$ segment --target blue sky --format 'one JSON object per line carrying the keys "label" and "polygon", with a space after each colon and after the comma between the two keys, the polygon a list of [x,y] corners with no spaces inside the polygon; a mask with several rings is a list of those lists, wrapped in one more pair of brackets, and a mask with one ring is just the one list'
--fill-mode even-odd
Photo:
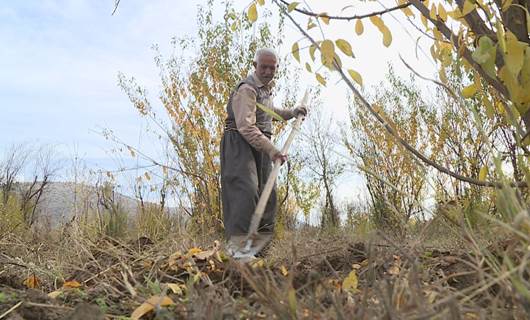
{"label": "blue sky", "polygon": [[87,158],[105,158],[108,144],[102,137],[92,131],[102,127],[114,129],[118,134],[128,137],[137,135],[142,121],[117,85],[117,73],[121,71],[139,78],[143,84],[154,86],[157,72],[153,62],[152,44],[159,43],[163,49],[173,35],[192,34],[196,27],[193,19],[182,19],[182,12],[188,12],[190,17],[194,17],[199,1],[179,2],[177,6],[175,1],[147,1],[131,0],[123,1],[115,16],[111,16],[113,1],[70,0],[66,1],[37,0],[33,1],[4,1],[0,8],[0,110],[2,114],[2,124],[0,128],[0,150],[13,143],[24,142],[51,143],[67,150],[75,144]]}
{"label": "blue sky", "polygon": [[[91,165],[112,169],[116,166],[109,151],[113,146],[95,131],[108,128],[129,142],[138,141],[140,148],[147,148],[150,144],[141,138],[146,123],[137,113],[117,85],[117,75],[120,71],[137,79],[148,88],[151,98],[155,98],[159,89],[157,71],[153,61],[152,44],[158,44],[163,55],[169,52],[171,38],[194,34],[197,28],[195,19],[198,5],[204,5],[207,0],[123,0],[115,15],[111,16],[114,0],[3,0],[0,9],[0,108],[2,123],[0,127],[0,151],[14,143],[27,142],[56,145],[64,157],[72,156],[74,150]],[[402,55],[420,71],[429,70],[430,62],[422,56],[416,57],[415,50],[417,34],[406,34],[396,18],[399,14],[385,16],[385,21],[393,32],[394,42],[388,50],[382,46],[380,33],[365,21],[365,34],[361,37],[355,36],[352,24],[338,22],[331,25],[327,31],[330,37],[348,34],[357,58],[348,64],[362,74],[367,87],[372,86],[384,79],[388,61],[396,64],[396,72],[406,74],[398,59],[398,54]],[[347,89],[333,75],[322,93],[323,106],[338,119],[345,119],[347,101]],[[315,12],[340,13],[342,8],[353,3],[349,0],[325,1],[310,1]],[[382,6],[375,2],[356,2],[342,14],[366,12]],[[281,55],[289,54],[291,43],[300,39],[300,34],[287,24],[285,47],[277,49]],[[235,7],[242,11],[251,0],[236,0]],[[302,77],[315,86],[314,76]],[[220,1],[216,1],[220,19],[222,13]],[[345,185],[343,189],[350,190],[352,185]],[[389,6],[395,1],[387,1]]]}

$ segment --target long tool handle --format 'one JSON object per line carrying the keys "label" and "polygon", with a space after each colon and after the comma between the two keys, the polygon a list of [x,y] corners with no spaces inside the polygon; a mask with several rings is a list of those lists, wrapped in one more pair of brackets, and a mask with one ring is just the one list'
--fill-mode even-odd
{"label": "long tool handle", "polygon": [[[251,222],[247,238],[249,238],[256,233],[263,215],[269,198],[280,170],[281,162],[278,160],[274,162],[273,168],[265,185],[260,197],[253,216]],[[291,131],[282,149],[281,148],[281,153],[286,155],[289,148],[296,135],[300,130],[301,124],[305,117],[300,114],[297,118]],[[301,103],[302,106],[306,106],[309,94],[307,89]]]}

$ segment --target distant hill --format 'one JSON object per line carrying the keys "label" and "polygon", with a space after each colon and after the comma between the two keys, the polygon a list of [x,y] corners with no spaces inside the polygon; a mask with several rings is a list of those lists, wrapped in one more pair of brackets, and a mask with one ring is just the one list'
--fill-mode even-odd
{"label": "distant hill", "polygon": [[[80,215],[87,211],[95,213],[98,205],[98,197],[96,188],[92,186],[70,182],[50,182],[47,186],[38,207],[39,220],[48,222],[52,225],[56,225],[65,222],[70,221],[76,212]],[[139,201],[115,191],[115,200],[123,211],[128,213],[132,216],[136,215],[139,209]],[[28,183],[20,183],[18,189],[23,190],[29,186]],[[169,212],[177,213],[177,208],[168,208]]]}

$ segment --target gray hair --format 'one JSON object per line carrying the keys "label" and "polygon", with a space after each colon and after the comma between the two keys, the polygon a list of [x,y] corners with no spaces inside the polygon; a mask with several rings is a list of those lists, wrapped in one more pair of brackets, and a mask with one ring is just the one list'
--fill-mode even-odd
{"label": "gray hair", "polygon": [[254,62],[257,62],[260,57],[264,55],[273,55],[277,60],[278,58],[278,56],[275,50],[270,48],[261,48],[256,51],[254,59]]}

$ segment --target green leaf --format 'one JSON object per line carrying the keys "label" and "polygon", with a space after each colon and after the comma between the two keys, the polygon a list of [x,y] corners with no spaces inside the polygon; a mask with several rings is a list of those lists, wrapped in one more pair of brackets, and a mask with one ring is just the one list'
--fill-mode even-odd
{"label": "green leaf", "polygon": [[335,54],[335,48],[334,43],[330,40],[325,40],[321,43],[320,47],[321,53],[321,58],[323,65],[324,65],[330,68],[333,66],[333,61]]}
{"label": "green leaf", "polygon": [[309,63],[306,63],[305,66],[306,70],[311,73],[312,73],[312,69]]}
{"label": "green leaf", "polygon": [[496,51],[496,47],[494,43],[490,38],[486,36],[482,36],[479,40],[477,49],[473,52],[472,56],[473,60],[474,60],[482,66],[486,72],[490,77],[495,78],[496,76],[495,67]]}
{"label": "green leaf", "polygon": [[301,2],[293,2],[289,4],[288,7],[288,12],[292,12],[300,3]]}
{"label": "green leaf", "polygon": [[357,19],[355,26],[355,31],[357,35],[361,35],[363,33],[364,29],[364,27],[361,19]]}
{"label": "green leaf", "polygon": [[360,85],[362,86],[363,85],[363,81],[361,75],[356,71],[352,69],[349,69],[348,72],[351,78]]}
{"label": "green leaf", "polygon": [[299,62],[300,62],[300,59],[299,46],[297,42],[295,42],[292,47],[292,51],[291,52],[296,60]]}
{"label": "green leaf", "polygon": [[270,108],[262,104],[257,102],[256,105],[257,107],[275,119],[282,122],[286,122],[285,121],[280,115],[275,112]]}
{"label": "green leaf", "polygon": [[353,56],[352,48],[350,44],[350,43],[343,39],[339,39],[335,41],[336,46],[345,54],[348,56]]}
{"label": "green leaf", "polygon": [[383,42],[384,46],[389,47],[392,41],[392,35],[390,31],[386,25],[385,25],[383,20],[378,16],[372,16],[371,15],[370,20],[379,30],[382,33],[383,37]]}
{"label": "green leaf", "polygon": [[251,4],[247,12],[247,16],[250,22],[254,22],[256,21],[258,16],[257,11],[256,4],[255,2]]}
{"label": "green leaf", "polygon": [[315,74],[315,75],[318,82],[324,86],[326,86],[326,81],[324,77],[318,73]]}

